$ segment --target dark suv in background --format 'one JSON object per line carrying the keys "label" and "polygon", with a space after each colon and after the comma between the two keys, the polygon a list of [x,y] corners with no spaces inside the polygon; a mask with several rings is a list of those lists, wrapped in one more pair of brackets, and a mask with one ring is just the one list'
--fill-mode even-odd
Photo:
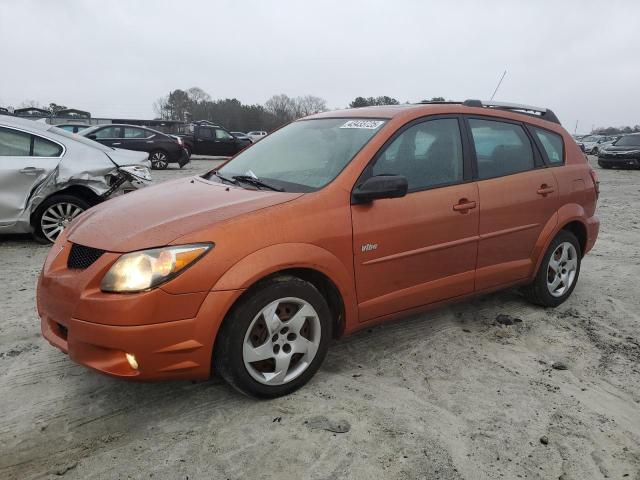
{"label": "dark suv in background", "polygon": [[189,156],[192,154],[201,155],[224,156],[232,156],[252,144],[251,138],[236,137],[224,128],[220,126],[206,121],[195,122],[187,126],[187,133],[179,135]]}
{"label": "dark suv in background", "polygon": [[640,133],[636,134],[625,135],[612,144],[600,149],[598,156],[598,165],[602,168],[608,169],[614,167],[640,167]]}
{"label": "dark suv in background", "polygon": [[140,126],[120,124],[110,124],[90,128],[83,130],[79,134],[109,147],[147,152],[153,169],[166,169],[169,163],[178,163],[181,168],[189,162],[189,156],[183,145],[182,140],[152,129]]}

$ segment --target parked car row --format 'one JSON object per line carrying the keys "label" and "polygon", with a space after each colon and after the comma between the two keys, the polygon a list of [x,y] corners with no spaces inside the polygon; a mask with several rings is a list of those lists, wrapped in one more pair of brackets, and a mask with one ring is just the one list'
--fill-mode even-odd
{"label": "parked car row", "polygon": [[151,183],[147,154],[110,148],[65,130],[47,124],[0,114],[0,233],[33,233],[37,239],[47,242],[53,242],[69,223],[85,210],[109,198],[141,188]]}
{"label": "parked car row", "polygon": [[251,139],[247,137],[242,138],[234,135],[221,126],[204,121],[206,122],[194,122],[188,126],[187,132],[176,136],[183,142],[183,145],[189,157],[193,154],[200,155],[223,156],[231,156],[237,153],[253,143]]}
{"label": "parked car row", "polygon": [[583,151],[587,154],[598,155],[599,151],[603,148],[611,144],[621,137],[618,135],[609,136],[601,135],[588,135],[578,140],[578,144]]}

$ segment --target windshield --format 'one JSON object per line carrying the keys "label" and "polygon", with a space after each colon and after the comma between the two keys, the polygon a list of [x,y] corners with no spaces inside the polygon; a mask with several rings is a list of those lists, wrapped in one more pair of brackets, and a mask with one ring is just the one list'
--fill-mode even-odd
{"label": "windshield", "polygon": [[616,142],[615,143],[616,146],[639,146],[640,148],[640,135],[628,135],[622,137]]}
{"label": "windshield", "polygon": [[355,155],[381,128],[386,120],[333,118],[329,119],[305,120],[292,123],[273,133],[238,155],[220,170],[221,174],[229,178],[239,175],[253,176],[291,192],[308,192],[321,188],[333,180],[351,160]]}
{"label": "windshield", "polygon": [[106,146],[100,143],[87,138],[81,135],[76,133],[72,133],[64,129],[56,127],[52,127],[47,130],[53,133],[68,138],[86,145],[106,152],[110,152],[114,150],[114,148]]}

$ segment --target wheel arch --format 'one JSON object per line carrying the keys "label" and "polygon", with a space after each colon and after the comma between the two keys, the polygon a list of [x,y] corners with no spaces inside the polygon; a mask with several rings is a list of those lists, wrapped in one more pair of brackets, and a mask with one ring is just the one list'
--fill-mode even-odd
{"label": "wheel arch", "polygon": [[563,206],[558,210],[544,227],[534,248],[535,267],[530,278],[534,278],[537,273],[545,253],[555,236],[562,230],[568,230],[576,236],[579,242],[581,249],[581,256],[584,257],[587,244],[588,244],[588,231],[585,220],[587,216],[583,207],[578,204],[568,204]]}
{"label": "wheel arch", "polygon": [[252,292],[266,279],[282,275],[291,275],[312,283],[325,298],[331,310],[334,321],[334,336],[340,336],[351,326],[357,324],[357,305],[353,280],[353,273],[332,253],[316,245],[295,243],[274,245],[255,252],[245,257],[228,270],[216,283],[212,289],[213,291],[244,290],[225,313],[225,317],[236,304]]}
{"label": "wheel arch", "polygon": [[72,184],[60,190],[56,190],[40,200],[30,214],[30,222],[32,226],[40,205],[41,205],[48,200],[53,197],[61,195],[69,195],[77,197],[87,202],[91,206],[95,206],[103,201],[99,194],[98,194],[89,187],[84,185]]}

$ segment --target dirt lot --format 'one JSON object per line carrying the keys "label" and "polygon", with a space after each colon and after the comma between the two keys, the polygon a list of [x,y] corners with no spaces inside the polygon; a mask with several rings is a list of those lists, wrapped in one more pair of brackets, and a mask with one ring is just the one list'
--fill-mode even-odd
{"label": "dirt lot", "polygon": [[[0,282],[5,293],[0,316],[0,478],[192,478],[366,479],[377,478],[437,479],[528,478],[560,479],[625,478],[640,480],[640,221],[637,206],[640,201],[640,171],[598,171],[603,187],[598,211],[602,222],[601,235],[592,253],[585,259],[578,286],[570,300],[554,311],[529,306],[514,289],[362,332],[333,344],[323,367],[310,384],[292,396],[271,401],[254,401],[215,381],[201,383],[137,384],[111,379],[74,364],[40,337],[39,321],[34,309],[34,285],[47,250],[26,238],[0,238]],[[198,160],[182,171],[170,170],[154,176],[159,180],[206,170],[213,162]],[[507,326],[495,321],[500,313],[522,320]]]}

